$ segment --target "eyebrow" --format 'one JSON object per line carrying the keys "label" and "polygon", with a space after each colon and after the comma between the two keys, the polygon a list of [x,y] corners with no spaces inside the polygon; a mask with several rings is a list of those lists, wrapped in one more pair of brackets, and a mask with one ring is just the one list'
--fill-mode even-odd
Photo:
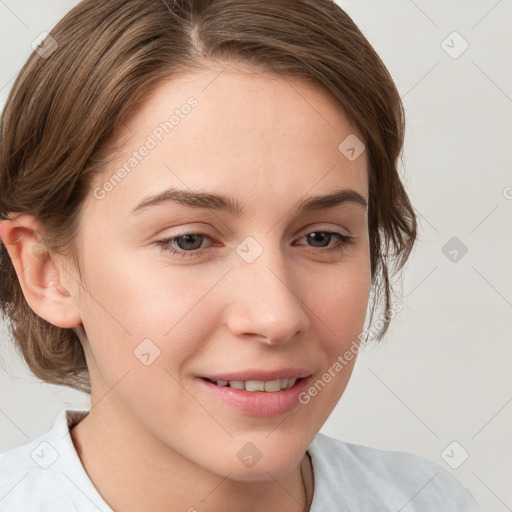
{"label": "eyebrow", "polygon": [[[218,211],[224,211],[234,215],[239,215],[243,213],[244,209],[236,199],[221,195],[209,193],[178,189],[173,187],[162,192],[146,197],[132,209],[131,213],[134,214],[158,205],[165,203],[172,202],[196,208],[210,209]],[[348,203],[358,206],[364,209],[367,209],[367,201],[363,196],[353,189],[341,189],[330,194],[324,195],[312,196],[301,200],[298,205],[296,210],[298,214],[325,209]]]}

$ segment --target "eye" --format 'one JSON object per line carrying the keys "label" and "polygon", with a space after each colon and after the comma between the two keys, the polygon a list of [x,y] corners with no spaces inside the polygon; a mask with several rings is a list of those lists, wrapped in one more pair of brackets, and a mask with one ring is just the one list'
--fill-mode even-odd
{"label": "eye", "polygon": [[203,241],[206,239],[211,239],[208,235],[200,233],[183,233],[178,236],[156,241],[155,243],[160,246],[162,250],[174,255],[181,257],[195,257],[200,255],[204,252]]}
{"label": "eye", "polygon": [[[312,243],[311,247],[322,248],[329,250],[340,250],[346,248],[344,247],[353,242],[353,237],[336,232],[324,231],[314,231],[304,236],[298,240],[306,239],[307,241]],[[338,243],[329,245],[332,240],[337,240]]]}
{"label": "eye", "polygon": [[179,249],[187,251],[192,250],[196,250],[201,248],[203,242],[205,237],[206,236],[198,233],[192,233],[183,235],[170,240],[176,241]]}

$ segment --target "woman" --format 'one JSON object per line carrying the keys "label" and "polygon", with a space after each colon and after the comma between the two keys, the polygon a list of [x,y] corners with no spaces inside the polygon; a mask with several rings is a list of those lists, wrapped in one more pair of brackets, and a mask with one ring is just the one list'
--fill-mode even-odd
{"label": "woman", "polygon": [[374,330],[375,311],[381,307],[379,340],[384,335],[394,310],[390,277],[406,263],[416,236],[416,217],[396,169],[404,134],[403,110],[396,87],[378,56],[347,14],[329,0],[234,1],[84,0],[65,16],[29,59],[13,87],[2,118],[0,178],[2,309],[30,369],[41,379],[91,392],[90,411],[64,410],[49,433],[0,457],[0,510],[205,511],[478,510],[470,493],[442,468],[415,455],[383,451],[339,441],[318,433],[346,388],[361,343],[367,340],[366,313],[371,300],[368,326]]}

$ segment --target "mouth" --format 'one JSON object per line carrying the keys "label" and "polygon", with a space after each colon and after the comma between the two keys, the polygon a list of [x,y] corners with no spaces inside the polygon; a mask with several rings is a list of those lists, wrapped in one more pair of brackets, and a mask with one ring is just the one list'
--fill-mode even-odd
{"label": "mouth", "polygon": [[231,409],[234,408],[245,415],[263,418],[274,417],[289,413],[300,405],[299,397],[307,388],[314,375],[309,371],[297,369],[285,369],[274,371],[252,371],[204,376],[197,379],[204,393],[218,403],[224,404]]}
{"label": "mouth", "polygon": [[219,387],[230,388],[252,392],[263,392],[272,393],[290,389],[296,385],[298,381],[302,380],[302,378],[297,378],[294,377],[290,378],[280,378],[272,380],[262,381],[264,380],[227,380],[219,379],[215,380],[207,378],[202,379]]}

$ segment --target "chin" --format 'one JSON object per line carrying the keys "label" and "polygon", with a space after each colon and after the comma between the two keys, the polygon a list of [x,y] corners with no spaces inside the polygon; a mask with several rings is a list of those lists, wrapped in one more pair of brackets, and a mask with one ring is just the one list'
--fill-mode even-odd
{"label": "chin", "polygon": [[302,459],[303,455],[301,455],[297,460],[289,461],[285,461],[277,459],[273,460],[267,460],[265,463],[261,460],[251,468],[239,467],[232,467],[229,475],[229,479],[242,482],[254,482],[273,481],[282,478],[292,471]]}
{"label": "chin", "polygon": [[[276,433],[268,435],[268,431],[259,439],[248,440],[247,438],[236,438],[232,443],[232,447],[227,450],[233,454],[224,459],[220,474],[229,475],[229,479],[248,482],[253,481],[268,481],[282,478],[295,468],[303,459],[308,444],[301,442],[292,443],[290,437],[285,441]],[[266,440],[264,436],[269,436]]]}

